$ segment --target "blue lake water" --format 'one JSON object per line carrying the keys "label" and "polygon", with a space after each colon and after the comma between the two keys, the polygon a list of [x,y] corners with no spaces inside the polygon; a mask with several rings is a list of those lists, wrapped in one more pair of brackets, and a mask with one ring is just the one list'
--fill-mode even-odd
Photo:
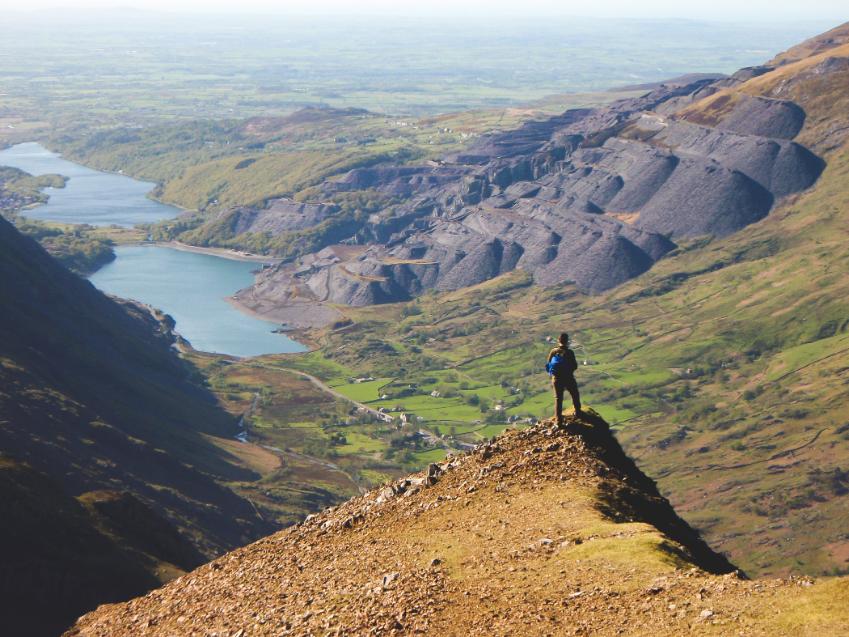
{"label": "blue lake water", "polygon": [[136,180],[125,176],[97,171],[63,159],[37,143],[30,142],[16,145],[0,151],[0,165],[18,168],[34,175],[59,174],[70,178],[64,188],[47,188],[44,192],[50,196],[46,204],[24,211],[25,217],[42,220],[102,226],[115,225],[129,227],[142,223],[149,223],[175,217],[181,212],[178,208],[160,203],[146,197],[156,184]]}
{"label": "blue lake water", "polygon": [[[198,350],[240,356],[303,351],[304,347],[286,336],[271,332],[279,325],[252,317],[237,310],[225,298],[252,284],[257,263],[177,250],[160,246],[135,246],[116,247],[116,259],[89,278],[99,289],[117,296],[134,299],[160,309],[175,318],[177,331]],[[32,174],[60,174],[70,178],[64,189],[47,189],[48,203],[25,212],[26,217],[78,224],[129,226],[173,217],[180,211],[176,208],[161,204],[145,197],[154,185],[119,175],[102,173],[65,160],[36,143],[25,143],[0,151],[0,165],[13,166]]]}
{"label": "blue lake water", "polygon": [[272,353],[304,351],[301,345],[284,335],[271,332],[279,325],[251,317],[239,311],[224,299],[236,291],[251,284],[258,264],[183,251],[160,246],[120,246],[115,249],[117,258],[90,277],[91,282],[101,290],[122,297],[135,299],[161,309],[175,318],[177,331],[191,342],[195,349],[239,356],[251,356]]}

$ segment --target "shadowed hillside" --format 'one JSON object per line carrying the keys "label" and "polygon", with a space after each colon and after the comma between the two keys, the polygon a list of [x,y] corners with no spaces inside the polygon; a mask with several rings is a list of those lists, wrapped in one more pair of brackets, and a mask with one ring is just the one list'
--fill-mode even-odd
{"label": "shadowed hillside", "polygon": [[591,415],[560,428],[548,422],[521,432],[513,430],[462,455],[309,518],[303,524],[233,552],[148,595],[125,604],[104,607],[82,618],[68,636],[188,635],[206,631],[229,636],[330,634],[373,635],[407,634],[488,635],[534,634],[649,635],[711,634],[782,635],[797,634],[842,635],[849,626],[849,585],[845,580],[748,582],[721,556],[711,551],[658,493],[653,483],[626,457],[601,418]]}
{"label": "shadowed hillside", "polygon": [[140,592],[228,548],[240,545],[273,528],[257,516],[253,506],[221,483],[253,477],[209,441],[208,436],[231,436],[235,430],[233,418],[219,409],[211,395],[196,382],[194,371],[176,356],[166,319],[157,320],[143,308],[113,301],[51,259],[33,240],[22,236],[7,221],[0,219],[0,443],[3,464],[0,486],[9,514],[4,517],[2,575],[5,587],[15,593],[2,596],[3,626],[15,626],[24,611],[19,599],[37,600],[42,611],[27,620],[31,634],[42,634],[47,626],[57,630],[96,602]]}
{"label": "shadowed hillside", "polygon": [[4,522],[0,527],[2,566],[0,621],[7,634],[19,636],[57,635],[79,614],[104,602],[126,599],[144,592],[205,561],[197,549],[168,522],[128,492],[104,491],[87,493],[76,499],[59,482],[3,455],[0,459],[0,513]]}

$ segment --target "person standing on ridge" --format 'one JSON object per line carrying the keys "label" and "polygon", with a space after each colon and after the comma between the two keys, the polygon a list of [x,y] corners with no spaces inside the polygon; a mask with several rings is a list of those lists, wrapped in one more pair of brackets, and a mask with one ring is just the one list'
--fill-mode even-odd
{"label": "person standing on ridge", "polygon": [[581,404],[576,380],[574,374],[578,367],[574,352],[569,347],[569,337],[567,333],[562,333],[558,340],[558,346],[551,350],[548,356],[546,368],[550,376],[555,398],[555,416],[557,424],[562,424],[563,420],[562,410],[564,391],[568,391],[571,397],[576,415],[581,415]]}

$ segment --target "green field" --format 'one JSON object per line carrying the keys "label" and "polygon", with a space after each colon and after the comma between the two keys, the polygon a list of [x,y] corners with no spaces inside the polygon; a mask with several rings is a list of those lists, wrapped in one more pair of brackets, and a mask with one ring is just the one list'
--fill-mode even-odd
{"label": "green field", "polygon": [[330,386],[346,396],[358,402],[369,403],[375,402],[379,400],[379,392],[380,388],[387,384],[392,379],[386,378],[358,383],[335,384],[331,382]]}

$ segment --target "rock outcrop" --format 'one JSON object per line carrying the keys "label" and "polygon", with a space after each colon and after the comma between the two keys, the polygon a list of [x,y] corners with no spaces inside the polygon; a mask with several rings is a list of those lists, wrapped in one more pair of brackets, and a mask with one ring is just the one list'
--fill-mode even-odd
{"label": "rock outcrop", "polygon": [[339,212],[339,206],[316,203],[301,203],[282,198],[272,200],[267,207],[261,209],[246,207],[242,207],[224,211],[209,223],[211,227],[223,226],[233,235],[248,233],[264,233],[279,234],[301,230],[317,225]]}

